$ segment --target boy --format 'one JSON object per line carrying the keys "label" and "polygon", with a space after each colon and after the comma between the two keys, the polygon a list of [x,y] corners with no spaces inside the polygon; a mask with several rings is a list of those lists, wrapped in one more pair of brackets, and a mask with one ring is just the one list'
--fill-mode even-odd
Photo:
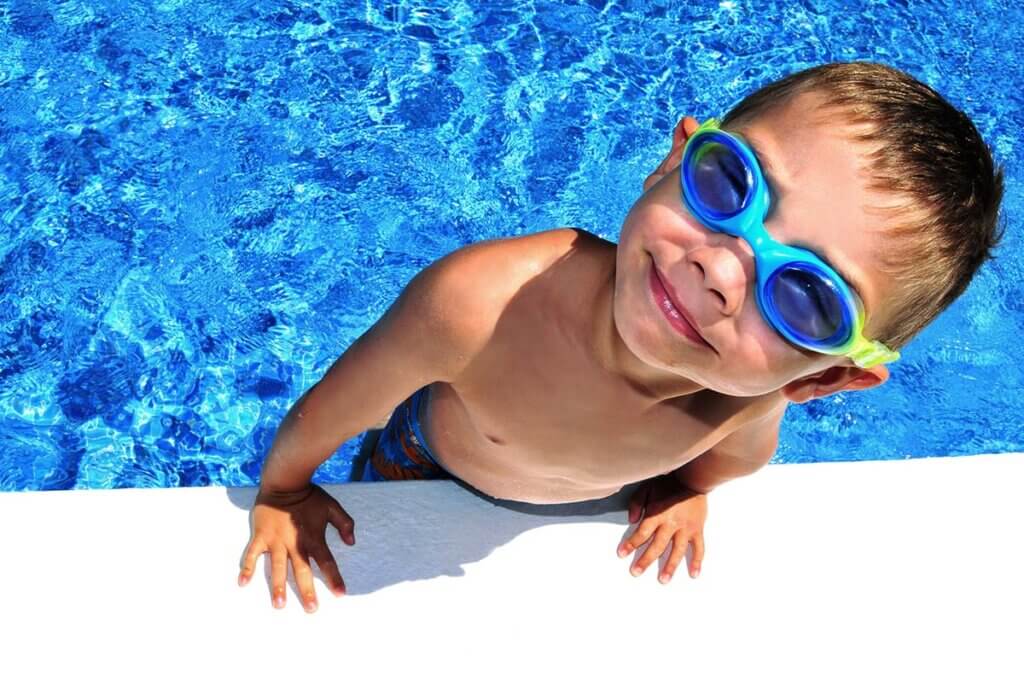
{"label": "boy", "polygon": [[673,544],[661,581],[668,582],[691,542],[695,546],[689,573],[696,578],[702,558],[707,493],[723,482],[758,470],[773,456],[785,407],[835,393],[873,388],[885,382],[896,351],[961,293],[999,239],[994,233],[1003,180],[973,124],[932,90],[899,71],[872,63],[828,64],[789,76],[750,95],[718,124],[686,117],[675,128],[671,150],[625,218],[618,244],[569,228],[469,245],[442,258],[415,276],[384,316],[357,340],[285,416],[265,463],[239,582],[247,584],[259,554],[271,552],[273,604],[283,607],[289,557],[307,612],[316,608],[309,557],[314,558],[335,595],[345,592],[342,577],[325,541],[326,524],[334,524],[347,544],[354,544],[354,522],[339,504],[310,480],[316,467],[342,444],[396,409],[366,469],[366,479],[457,477],[492,497],[535,503],[569,502],[610,496],[629,482],[645,481],[629,503],[629,522],[643,521],[619,549],[620,556],[652,541],[633,569],[636,576]]}

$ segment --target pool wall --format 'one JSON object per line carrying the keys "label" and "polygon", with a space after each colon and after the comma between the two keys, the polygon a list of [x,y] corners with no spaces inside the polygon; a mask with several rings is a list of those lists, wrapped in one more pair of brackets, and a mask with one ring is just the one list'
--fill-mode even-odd
{"label": "pool wall", "polygon": [[344,545],[333,530],[327,535],[350,594],[333,597],[314,568],[319,610],[303,612],[290,576],[285,608],[272,609],[265,560],[244,589],[236,584],[255,489],[211,487],[5,493],[0,496],[0,519],[5,519],[0,581],[7,588],[0,627],[6,680],[43,681],[100,677],[103,681],[178,680],[198,675],[232,681],[338,677],[354,680],[416,680],[443,676],[452,681],[590,680],[819,681],[1021,681],[1024,671],[1019,654],[1020,615],[1024,612],[1024,547],[1018,542],[1024,511],[1024,453],[951,458],[772,465],[752,476],[722,485],[710,498],[702,573],[694,581],[681,568],[668,585],[657,582],[658,561],[637,578],[615,551],[628,530],[624,497],[562,506],[500,504],[450,482],[356,483],[327,487],[356,519],[354,547]]}

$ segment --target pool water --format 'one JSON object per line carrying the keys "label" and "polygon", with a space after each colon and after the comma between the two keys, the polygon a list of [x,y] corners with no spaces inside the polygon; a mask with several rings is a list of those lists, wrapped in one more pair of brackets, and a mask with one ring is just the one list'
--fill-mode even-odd
{"label": "pool water", "polygon": [[[613,241],[644,180],[665,155],[679,117],[720,115],[752,89],[792,71],[827,61],[871,59],[901,67],[936,88],[972,117],[1006,170],[1006,235],[999,259],[986,265],[964,297],[907,347],[886,386],[790,407],[775,461],[882,459],[1024,450],[1021,363],[1015,349],[1024,329],[1021,249],[1021,98],[1024,9],[1012,2],[872,4],[857,14],[839,0],[763,3],[756,13],[740,1],[681,7],[632,2],[456,4],[345,3],[349,7],[267,2],[12,2],[0,9],[0,490],[254,485],[278,424],[290,406],[388,306],[418,270],[469,242],[573,225]],[[347,482],[359,439],[352,439],[316,472],[318,483]]]}

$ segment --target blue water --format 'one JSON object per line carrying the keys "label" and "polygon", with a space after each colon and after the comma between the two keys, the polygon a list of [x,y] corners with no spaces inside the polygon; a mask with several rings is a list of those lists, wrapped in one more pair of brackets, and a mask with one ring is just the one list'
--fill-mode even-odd
{"label": "blue water", "polygon": [[[673,124],[684,115],[721,115],[747,92],[788,72],[827,61],[871,58],[901,67],[936,88],[972,117],[1006,169],[1007,236],[999,260],[986,265],[964,297],[907,347],[888,385],[790,407],[776,462],[894,458],[1024,450],[1019,343],[1024,327],[1021,248],[1022,60],[1013,47],[1024,45],[1024,10],[1015,2],[872,4],[857,14],[840,0],[764,3],[756,13],[739,1],[669,9],[662,4],[591,2],[573,7],[539,1],[488,9],[367,2],[348,8],[262,2],[6,2],[0,8],[0,490],[254,485],[277,425],[291,404],[378,318],[417,271],[455,248],[482,239],[577,225],[613,241],[644,180],[668,151]],[[352,439],[319,469],[318,483],[347,481],[359,439]]]}

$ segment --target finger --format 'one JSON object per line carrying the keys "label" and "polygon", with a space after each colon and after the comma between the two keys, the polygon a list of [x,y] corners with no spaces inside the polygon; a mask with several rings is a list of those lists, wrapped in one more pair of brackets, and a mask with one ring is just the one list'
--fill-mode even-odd
{"label": "finger", "polygon": [[638,486],[638,488],[632,492],[628,501],[627,510],[628,523],[633,523],[635,514],[642,505],[641,497],[643,486]]}
{"label": "finger", "polygon": [[637,548],[643,545],[651,536],[657,525],[649,516],[636,529],[623,543],[620,547],[619,556],[623,557]]}
{"label": "finger", "polygon": [[255,538],[251,540],[244,553],[238,578],[238,586],[245,586],[249,582],[254,571],[256,561],[259,556],[266,552],[267,547],[261,538]]}
{"label": "finger", "polygon": [[312,569],[308,561],[308,555],[301,549],[296,547],[289,550],[297,588],[305,610],[310,613],[315,612],[318,606],[314,589]]}
{"label": "finger", "polygon": [[684,557],[689,540],[686,533],[680,529],[673,537],[673,546],[665,566],[659,577],[660,583],[668,583],[673,576],[678,566]]}
{"label": "finger", "polygon": [[628,520],[630,524],[640,521],[640,516],[646,504],[650,489],[650,483],[644,483],[638,487],[631,497],[628,506]]}
{"label": "finger", "polygon": [[698,532],[692,539],[692,543],[694,547],[693,555],[690,564],[690,574],[693,579],[698,578],[704,555],[704,541],[702,532]]}
{"label": "finger", "polygon": [[639,559],[633,566],[630,571],[633,576],[639,576],[653,562],[662,555],[671,538],[672,531],[664,526],[660,526],[655,534],[653,539]]}
{"label": "finger", "polygon": [[316,547],[313,552],[313,556],[330,589],[334,595],[340,596],[346,593],[346,587],[344,581],[341,575],[337,564],[327,545],[323,544]]}
{"label": "finger", "polygon": [[350,515],[341,508],[341,506],[335,502],[334,504],[328,506],[328,521],[338,529],[339,535],[346,544],[351,545],[355,545],[354,526],[354,521]]}
{"label": "finger", "polygon": [[273,604],[275,608],[284,608],[286,601],[285,585],[287,576],[287,562],[288,554],[286,548],[282,545],[276,545],[270,548],[271,558],[271,588]]}

